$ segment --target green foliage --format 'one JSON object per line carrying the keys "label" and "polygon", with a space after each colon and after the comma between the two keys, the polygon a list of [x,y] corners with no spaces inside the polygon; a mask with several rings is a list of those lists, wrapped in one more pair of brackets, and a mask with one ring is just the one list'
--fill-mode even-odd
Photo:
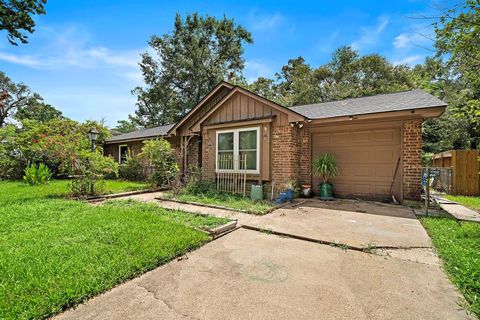
{"label": "green foliage", "polygon": [[21,178],[23,174],[23,171],[27,164],[17,147],[16,141],[16,129],[14,125],[9,125],[3,128],[0,128],[0,180],[2,179]]}
{"label": "green foliage", "polygon": [[216,189],[216,185],[214,180],[189,179],[189,180],[186,184],[181,190],[180,194],[186,195],[201,196],[210,197],[214,197],[218,192]]}
{"label": "green foliage", "polygon": [[23,108],[19,109],[15,115],[15,118],[20,121],[28,119],[32,120],[36,120],[40,122],[47,122],[59,118],[63,118],[62,112],[50,105],[36,99],[32,99],[28,105]]}
{"label": "green foliage", "polygon": [[38,166],[33,164],[26,168],[25,167],[23,179],[25,183],[31,185],[31,186],[36,185],[40,185],[45,184],[51,179],[52,175],[51,171],[47,166],[42,163],[41,162]]}
{"label": "green foliage", "polygon": [[429,167],[432,165],[433,155],[435,154],[426,152],[428,153],[423,152],[421,156],[421,161],[422,167]]}
{"label": "green foliage", "polygon": [[243,43],[253,43],[251,35],[241,26],[235,24],[233,19],[228,19],[224,17],[220,19],[210,16],[203,16],[195,13],[187,16],[183,19],[178,13],[175,18],[174,29],[171,34],[165,34],[161,37],[152,36],[149,44],[156,54],[144,53],[140,65],[146,86],[134,88],[133,92],[138,97],[136,113],[129,118],[141,127],[151,127],[175,122],[180,119],[221,80],[231,79],[240,74],[244,67],[243,48]]}
{"label": "green foliage", "polygon": [[[18,111],[32,103],[38,100],[42,99],[38,94],[31,92],[30,88],[23,83],[15,83],[8,77],[4,73],[0,71],[0,99],[2,103],[2,108],[0,108],[0,128],[2,128],[6,123],[7,118],[14,115]],[[2,15],[0,12],[0,17]],[[1,1],[0,4],[1,7]]]}
{"label": "green foliage", "polygon": [[338,173],[338,169],[336,159],[334,155],[327,153],[325,153],[318,156],[313,160],[312,165],[312,170],[314,174],[320,177],[323,183],[327,183],[329,179],[335,177]]}
{"label": "green foliage", "polygon": [[91,196],[100,194],[104,192],[105,184],[104,179],[105,177],[112,178],[118,178],[118,164],[110,157],[104,157],[101,153],[94,151],[81,151],[75,161],[73,167],[74,178],[71,182],[70,188],[71,190],[71,195],[77,197]]}
{"label": "green foliage", "polygon": [[435,25],[437,54],[436,59],[442,62],[443,72],[437,81],[445,90],[445,99],[449,106],[449,115],[451,120],[457,120],[463,125],[448,134],[457,132],[457,145],[464,145],[468,148],[480,148],[480,76],[478,72],[480,57],[480,2],[476,0],[466,0],[448,10],[442,12],[442,17]]}
{"label": "green foliage", "polygon": [[162,138],[158,139],[144,141],[144,145],[142,148],[142,152],[138,155],[144,162],[151,171],[148,178],[152,184],[153,187],[164,186],[170,185],[175,179],[179,170],[179,166],[175,158],[175,156],[169,142]]}
{"label": "green foliage", "polygon": [[87,136],[88,129],[95,126],[100,133],[98,143],[101,144],[109,135],[108,129],[98,123],[90,121],[83,123],[79,123],[72,120],[61,118],[56,118],[45,122],[41,122],[34,120],[23,120],[21,129],[13,126],[8,126],[0,129],[0,168],[5,168],[5,171],[0,171],[0,178],[21,178],[23,175],[23,171],[28,164],[35,163],[45,163],[51,170],[54,175],[62,174],[69,175],[73,174],[75,164],[80,156],[81,152],[90,150],[91,144]]}
{"label": "green foliage", "polygon": [[137,156],[127,155],[127,159],[124,163],[119,165],[119,178],[126,180],[133,181],[141,181],[145,180],[144,169]]}
{"label": "green foliage", "polygon": [[470,305],[470,310],[479,317],[480,315],[480,249],[480,224],[466,222],[458,223],[455,219],[441,218],[421,218],[421,221],[431,238],[435,246],[440,257],[444,262],[443,266],[452,282],[456,285],[463,294]]}
{"label": "green foliage", "polygon": [[276,79],[270,79],[260,78],[247,86],[250,90],[269,99],[286,106],[290,106],[323,102],[405,90],[414,88],[412,72],[409,67],[402,65],[395,65],[389,62],[382,56],[375,54],[360,56],[359,52],[349,47],[340,47],[333,54],[330,62],[315,68],[311,66],[301,57],[290,59],[286,65],[282,67],[281,72],[276,75]]}
{"label": "green foliage", "polygon": [[127,133],[135,131],[139,129],[134,123],[128,120],[120,120],[118,121],[117,122],[117,126],[113,129],[116,131],[120,133]]}
{"label": "green foliage", "polygon": [[0,30],[5,30],[7,33],[7,38],[10,44],[14,45],[18,45],[17,41],[23,43],[27,43],[27,35],[22,30],[31,34],[34,30],[35,22],[32,16],[45,14],[45,8],[46,0],[0,0]]}
{"label": "green foliage", "polygon": [[[133,201],[112,201],[100,206],[94,206],[78,201],[50,198],[66,194],[65,181],[52,181],[50,184],[27,189],[21,182],[0,182],[0,202],[1,206],[0,223],[2,249],[0,253],[1,268],[0,287],[0,319],[41,319],[48,318],[66,308],[74,306],[127,280],[136,277],[200,246],[209,240],[208,234],[192,229],[215,227],[225,223],[225,219],[199,216],[179,211],[164,210],[153,204],[144,204]],[[106,181],[107,186],[133,185],[132,183]]]}

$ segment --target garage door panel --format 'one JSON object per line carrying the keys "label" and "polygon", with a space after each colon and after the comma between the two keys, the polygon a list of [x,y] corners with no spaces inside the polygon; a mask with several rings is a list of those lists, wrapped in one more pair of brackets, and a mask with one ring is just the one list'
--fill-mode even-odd
{"label": "garage door panel", "polygon": [[[334,193],[338,196],[354,196],[370,198],[384,198],[388,196],[396,164],[401,152],[401,132],[399,128],[373,129],[367,130],[356,130],[316,134],[312,135],[312,151],[313,157],[326,152],[336,156],[340,174],[332,180],[334,187]],[[400,198],[400,192],[401,184],[400,179],[402,171],[400,167],[394,184],[394,192],[396,197]],[[313,182],[316,189],[320,180],[314,176]]]}

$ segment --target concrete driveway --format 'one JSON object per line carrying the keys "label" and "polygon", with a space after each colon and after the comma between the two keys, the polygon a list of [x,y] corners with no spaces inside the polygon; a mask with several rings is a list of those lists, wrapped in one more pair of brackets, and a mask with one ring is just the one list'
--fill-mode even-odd
{"label": "concrete driveway", "polygon": [[[270,232],[262,232],[241,228],[213,241],[192,253],[185,259],[173,261],[136,279],[125,283],[77,308],[58,316],[58,319],[475,319],[461,308],[465,301],[441,270],[439,261],[431,246],[430,239],[409,208],[368,202],[343,200],[325,203],[313,200],[294,207],[288,207],[262,217],[169,202],[156,203],[164,207],[194,211],[238,219],[240,225]],[[322,244],[326,242],[338,245],[347,244],[353,250]],[[370,251],[376,254],[359,251],[374,246],[384,248]],[[285,234],[280,236],[271,233]]]}
{"label": "concrete driveway", "polygon": [[79,307],[60,315],[57,319],[472,319],[457,305],[464,301],[437,266],[385,257],[308,242],[244,229],[240,229],[210,243],[188,255],[188,259],[175,261],[119,286]]}

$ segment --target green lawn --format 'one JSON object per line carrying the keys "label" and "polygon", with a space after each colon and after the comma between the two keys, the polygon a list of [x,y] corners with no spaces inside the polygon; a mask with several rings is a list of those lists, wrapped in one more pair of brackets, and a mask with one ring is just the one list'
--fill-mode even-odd
{"label": "green lawn", "polygon": [[164,193],[163,196],[180,201],[193,202],[212,205],[220,206],[236,210],[240,210],[247,211],[250,213],[262,215],[275,206],[272,202],[264,201],[254,201],[249,198],[225,194],[205,195],[201,195],[181,194],[175,197],[170,193]]}
{"label": "green lawn", "polygon": [[480,212],[480,197],[470,196],[461,196],[449,195],[445,195],[445,198],[459,203],[463,205],[479,212]]}
{"label": "green lawn", "polygon": [[437,249],[439,256],[445,261],[445,269],[453,283],[458,287],[470,304],[470,310],[480,318],[480,224],[474,223],[463,222],[459,225],[454,219],[446,218],[421,218],[421,221],[432,239],[433,243]]}
{"label": "green lawn", "polygon": [[[70,190],[69,187],[69,180],[51,180],[48,184],[40,186],[25,186],[23,181],[0,181],[0,204],[5,202],[36,199],[39,197],[46,198],[63,198],[67,196]],[[146,183],[116,180],[105,180],[105,188],[104,193],[107,194],[149,189],[150,185]]]}
{"label": "green lawn", "polygon": [[[99,206],[93,206],[83,202],[58,198],[66,194],[64,181],[55,181],[47,186],[24,186],[18,182],[0,182],[0,319],[45,318],[107,290],[123,281],[141,274],[209,241],[208,235],[193,228],[214,227],[224,223],[224,219],[197,216],[179,211],[168,211],[154,205],[128,201],[111,201]],[[129,184],[110,183],[110,192],[123,190]]]}

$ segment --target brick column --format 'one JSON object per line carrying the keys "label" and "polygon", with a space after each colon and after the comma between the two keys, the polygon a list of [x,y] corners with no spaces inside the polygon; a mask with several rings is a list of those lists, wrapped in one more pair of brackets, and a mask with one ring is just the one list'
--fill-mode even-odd
{"label": "brick column", "polygon": [[300,141],[300,170],[299,178],[302,184],[310,184],[311,162],[311,135],[308,129],[304,127],[304,128],[299,129],[300,133],[299,141]]}
{"label": "brick column", "polygon": [[403,125],[403,191],[404,199],[413,200],[420,200],[421,192],[421,159],[422,137],[422,119],[414,120],[405,121]]}
{"label": "brick column", "polygon": [[273,128],[272,139],[272,157],[271,161],[272,165],[272,178],[275,182],[277,189],[282,184],[286,183],[292,179],[296,180],[299,176],[300,166],[299,164],[300,160],[300,148],[298,128],[288,125],[284,126],[276,126]]}
{"label": "brick column", "polygon": [[[209,172],[211,171],[211,165],[210,161],[215,161],[215,158],[211,159],[210,160],[210,156],[211,152],[210,151],[213,147],[213,140],[212,142],[208,133],[204,132],[202,136],[202,162],[201,166],[203,167],[201,168],[202,174],[202,179],[206,179],[213,178],[213,172]],[[214,169],[214,165],[213,163],[213,167]]]}

